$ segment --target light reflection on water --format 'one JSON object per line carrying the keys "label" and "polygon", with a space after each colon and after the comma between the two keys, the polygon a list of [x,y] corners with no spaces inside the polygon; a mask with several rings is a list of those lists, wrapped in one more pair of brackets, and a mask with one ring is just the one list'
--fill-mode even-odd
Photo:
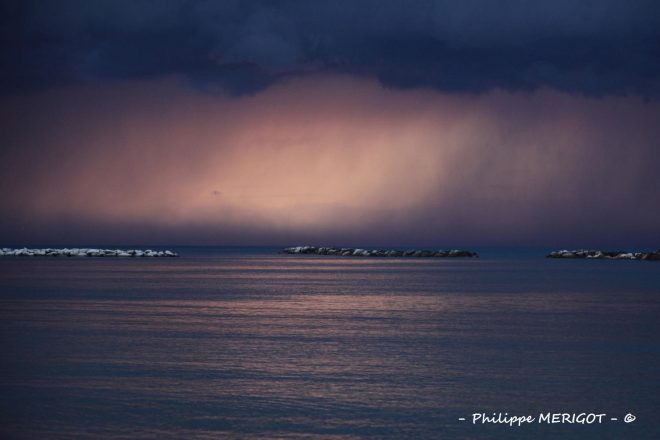
{"label": "light reflection on water", "polygon": [[[519,435],[523,438],[659,438],[660,354],[660,272],[655,265],[641,262],[570,262],[539,259],[423,260],[332,258],[272,255],[268,253],[190,253],[182,258],[167,260],[89,260],[8,259],[0,261],[2,354],[0,385],[3,398],[0,433],[9,438],[365,438],[499,438]],[[634,426],[578,427],[529,427],[514,431],[499,426],[473,427],[456,419],[480,411],[531,414],[546,411],[634,412],[639,420]]]}

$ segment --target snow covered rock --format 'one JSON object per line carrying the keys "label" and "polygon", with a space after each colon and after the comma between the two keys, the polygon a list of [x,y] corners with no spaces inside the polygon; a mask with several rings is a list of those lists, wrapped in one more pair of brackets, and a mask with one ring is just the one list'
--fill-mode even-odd
{"label": "snow covered rock", "polygon": [[588,259],[606,259],[629,260],[660,260],[660,250],[653,252],[638,252],[612,251],[590,250],[580,249],[582,250],[560,250],[552,252],[545,257],[550,258],[577,259],[583,258]]}
{"label": "snow covered rock", "polygon": [[105,249],[87,248],[72,248],[54,249],[50,248],[40,249],[33,249],[23,248],[19,249],[5,248],[0,249],[0,256],[40,256],[57,257],[61,256],[72,257],[178,257],[178,254],[169,250],[161,251],[145,250],[147,251],[137,250]]}
{"label": "snow covered rock", "polygon": [[464,250],[453,250],[449,251],[441,250],[434,251],[432,250],[398,250],[394,249],[390,250],[377,249],[373,250],[358,248],[315,247],[313,246],[297,246],[284,248],[280,253],[289,254],[305,254],[366,257],[418,257],[422,258],[437,257],[463,257],[478,258],[478,253]]}

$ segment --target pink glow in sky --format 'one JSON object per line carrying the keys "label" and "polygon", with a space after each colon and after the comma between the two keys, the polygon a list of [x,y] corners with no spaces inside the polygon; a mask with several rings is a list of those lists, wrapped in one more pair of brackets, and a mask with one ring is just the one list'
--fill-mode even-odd
{"label": "pink glow in sky", "polygon": [[177,79],[143,82],[135,81],[57,89],[12,97],[2,110],[3,154],[0,179],[3,241],[137,243],[282,244],[310,241],[319,244],[411,244],[426,245],[557,244],[583,242],[587,244],[647,243],[657,235],[660,218],[660,178],[657,171],[660,105],[634,97],[589,98],[548,90],[512,93],[497,91],[479,95],[443,93],[426,89],[404,90],[385,89],[375,80],[323,75],[296,78],[277,84],[255,95],[237,98],[199,92],[182,86]]}

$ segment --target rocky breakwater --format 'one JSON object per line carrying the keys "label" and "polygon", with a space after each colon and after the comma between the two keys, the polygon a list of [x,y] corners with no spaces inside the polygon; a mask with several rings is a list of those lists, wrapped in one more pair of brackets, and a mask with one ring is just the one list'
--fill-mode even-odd
{"label": "rocky breakwater", "polygon": [[478,258],[478,253],[464,250],[372,250],[356,248],[317,247],[313,246],[298,246],[296,247],[289,247],[282,250],[281,253],[288,254],[309,254],[322,255],[345,256],[376,257],[463,257]]}
{"label": "rocky breakwater", "polygon": [[628,260],[637,260],[660,261],[660,250],[653,252],[638,252],[616,251],[611,251],[589,250],[582,249],[580,250],[560,250],[552,252],[545,257],[550,258],[579,259],[605,259]]}
{"label": "rocky breakwater", "polygon": [[143,250],[129,249],[131,250],[109,249],[85,248],[71,248],[55,249],[51,248],[35,249],[22,248],[20,249],[2,248],[0,251],[0,256],[35,256],[58,257],[62,256],[67,257],[178,257],[178,253],[167,250],[163,251],[157,251],[149,249]]}

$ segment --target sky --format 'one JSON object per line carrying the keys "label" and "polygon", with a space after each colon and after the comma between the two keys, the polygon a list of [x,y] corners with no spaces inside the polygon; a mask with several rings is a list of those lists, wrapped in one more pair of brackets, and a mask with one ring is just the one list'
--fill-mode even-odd
{"label": "sky", "polygon": [[473,246],[660,247],[660,3],[653,1],[173,1],[48,1],[1,2],[0,13],[0,245],[176,244],[217,245],[296,245],[469,247]]}

